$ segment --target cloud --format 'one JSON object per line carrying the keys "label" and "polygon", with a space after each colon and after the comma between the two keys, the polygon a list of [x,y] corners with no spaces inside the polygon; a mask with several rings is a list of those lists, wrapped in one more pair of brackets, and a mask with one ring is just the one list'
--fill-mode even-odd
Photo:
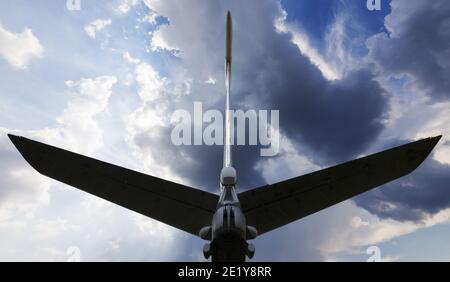
{"label": "cloud", "polygon": [[123,54],[123,58],[128,62],[131,64],[136,64],[140,63],[140,59],[136,58],[133,58],[128,51],[125,51]]}
{"label": "cloud", "polygon": [[97,19],[84,26],[84,29],[88,36],[94,39],[96,36],[97,32],[101,31],[106,27],[112,24],[112,20],[110,19]]}
{"label": "cloud", "polygon": [[443,135],[438,146],[434,149],[434,153],[433,158],[440,163],[450,165],[450,127],[447,125],[450,124],[450,102],[443,102],[429,105],[428,110],[423,112],[422,123],[417,125],[418,127],[416,134],[416,138],[422,138],[426,137],[431,136]]}
{"label": "cloud", "polygon": [[0,224],[4,224],[12,219],[14,214],[13,211],[24,214],[29,214],[37,207],[48,204],[50,197],[48,192],[49,186],[49,181],[40,179],[38,174],[31,168],[24,165],[23,161],[17,156],[17,152],[8,138],[6,134],[11,132],[4,128],[0,128],[0,177],[1,175],[0,184]]}
{"label": "cloud", "polygon": [[[438,213],[428,217],[423,222],[401,221],[390,219],[381,219],[362,208],[356,206],[350,201],[346,201],[271,232],[258,237],[255,241],[256,248],[255,261],[325,261],[358,260],[364,261],[370,257],[366,253],[367,247],[375,245],[381,247],[381,244],[411,233],[440,224],[448,224],[450,220],[450,209],[442,210]],[[384,248],[382,248],[382,259],[394,259],[396,255],[387,255]],[[348,255],[360,255],[349,259]]]}
{"label": "cloud", "polygon": [[154,51],[167,51],[176,53],[176,52],[180,50],[175,46],[168,42],[166,38],[163,35],[164,30],[169,26],[167,25],[161,25],[159,28],[152,33],[151,44],[151,50]]}
{"label": "cloud", "polygon": [[260,172],[262,176],[267,183],[275,183],[289,178],[295,175],[303,175],[321,169],[321,167],[312,162],[310,157],[303,153],[301,147],[297,146],[287,137],[282,135],[280,138],[280,152],[276,157],[272,158],[261,159],[255,166],[255,169]]}
{"label": "cloud", "polygon": [[121,0],[121,1],[117,7],[114,9],[120,14],[127,14],[131,9],[139,4],[140,0]]}
{"label": "cloud", "polygon": [[[422,222],[402,221],[398,221],[394,219],[381,219],[376,216],[371,214],[366,211],[356,207],[348,201],[333,209],[341,217],[332,222],[327,229],[334,236],[329,236],[320,242],[320,252],[325,257],[331,258],[338,254],[349,253],[367,246],[380,244],[398,237],[415,232],[415,231],[439,224],[447,224],[450,220],[450,209],[443,209],[437,213],[425,218]],[[356,215],[352,217],[351,214]]]}
{"label": "cloud", "polygon": [[415,0],[391,0],[392,13],[385,18],[385,25],[389,33],[380,33],[368,39],[367,44],[370,51],[369,56],[379,68],[383,75],[398,76],[404,74],[409,76],[411,86],[425,93],[431,98],[437,100],[448,100],[450,96],[450,83],[448,79],[450,75],[450,64],[448,59],[450,55],[450,2],[443,0],[435,1],[431,4],[425,1]]}
{"label": "cloud", "polygon": [[[90,154],[99,148],[103,145],[102,134],[102,130],[95,120],[96,116],[106,109],[112,92],[112,88],[117,81],[117,78],[113,76],[100,76],[96,78],[83,78],[78,81],[66,81],[72,99],[68,103],[62,114],[56,120],[60,126],[56,128],[49,128],[38,131],[34,134],[39,136],[48,142],[50,141],[56,145],[64,145],[65,147],[83,154]],[[90,142],[85,142],[85,140],[90,140]]]}
{"label": "cloud", "polygon": [[158,14],[153,11],[151,11],[142,19],[145,21],[146,21],[151,24],[155,24],[157,23],[157,19],[159,16]]}
{"label": "cloud", "polygon": [[216,82],[216,79],[211,76],[208,76],[208,79],[204,82],[207,84],[213,84],[213,86]]}
{"label": "cloud", "polygon": [[283,10],[279,18],[275,19],[275,26],[278,32],[290,34],[292,42],[299,48],[300,52],[308,58],[322,73],[325,78],[329,80],[334,80],[341,79],[342,75],[336,70],[334,66],[329,64],[325,58],[313,47],[312,47],[310,42],[306,33],[301,31],[300,27],[296,24],[291,23],[287,22],[287,13]]}
{"label": "cloud", "polygon": [[[175,158],[172,152],[160,149],[159,147],[163,141],[164,136],[162,131],[168,126],[170,117],[166,114],[167,106],[168,92],[166,89],[166,82],[152,66],[146,63],[139,63],[135,69],[135,78],[138,85],[138,94],[141,102],[140,106],[129,115],[127,121],[127,133],[126,140],[138,158],[142,160],[146,171],[153,175],[173,180],[176,176],[172,174],[167,166],[167,162]],[[142,139],[148,140],[146,144],[141,144]]]}
{"label": "cloud", "polygon": [[5,29],[0,24],[0,54],[14,69],[18,70],[22,70],[27,68],[29,61],[33,58],[40,58],[43,56],[44,50],[43,46],[40,43],[39,39],[35,36],[30,28],[25,28],[22,33],[14,33],[9,31]]}

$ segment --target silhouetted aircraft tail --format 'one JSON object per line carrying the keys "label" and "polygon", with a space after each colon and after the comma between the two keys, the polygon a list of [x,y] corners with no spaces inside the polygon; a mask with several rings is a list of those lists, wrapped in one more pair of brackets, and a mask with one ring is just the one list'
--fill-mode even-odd
{"label": "silhouetted aircraft tail", "polygon": [[205,258],[211,257],[213,261],[222,261],[233,260],[244,261],[245,257],[252,258],[255,251],[254,246],[246,241],[282,226],[408,174],[418,167],[428,156],[439,140],[441,136],[420,140],[335,166],[291,179],[250,190],[236,195],[236,171],[232,166],[230,100],[232,50],[232,29],[231,16],[228,11],[227,18],[225,57],[226,99],[223,167],[220,178],[221,186],[221,196],[210,193],[141,173],[18,136],[7,135],[28,163],[39,172],[44,175],[79,189],[207,240],[212,242],[204,247]]}
{"label": "silhouetted aircraft tail", "polygon": [[[92,194],[197,236],[201,228],[210,224],[218,201],[217,195],[127,169],[22,137],[12,135],[8,135],[18,150],[31,166],[44,175]],[[426,159],[441,137],[441,136],[420,140],[335,166],[298,177],[243,192],[238,195],[248,225],[255,227],[260,235],[304,217],[410,173],[414,170]]]}

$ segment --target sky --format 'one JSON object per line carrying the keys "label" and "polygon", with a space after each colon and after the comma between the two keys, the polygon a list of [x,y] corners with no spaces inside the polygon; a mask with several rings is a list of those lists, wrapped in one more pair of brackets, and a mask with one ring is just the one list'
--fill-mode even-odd
{"label": "sky", "polygon": [[232,107],[238,109],[278,109],[280,114],[280,153],[272,157],[260,157],[258,146],[238,146],[233,148],[235,166],[238,172],[238,190],[243,191],[310,172],[411,141],[443,134],[442,139],[428,159],[412,174],[263,235],[254,240],[256,251],[254,261],[368,261],[376,251],[382,261],[450,261],[450,104],[450,2],[445,0],[381,0],[381,10],[368,10],[365,0],[320,0],[206,1],[142,0],[80,1],[79,9],[63,0],[47,1],[3,0],[0,15],[0,261],[204,261],[201,250],[205,242],[186,233],[40,175],[25,162],[7,137],[8,133],[24,136],[162,178],[217,193],[223,150],[221,146],[175,146],[169,140],[173,126],[172,113],[180,108],[192,111],[194,101],[202,101],[204,109],[222,109],[225,102],[224,65],[225,14],[229,9],[234,17]]}

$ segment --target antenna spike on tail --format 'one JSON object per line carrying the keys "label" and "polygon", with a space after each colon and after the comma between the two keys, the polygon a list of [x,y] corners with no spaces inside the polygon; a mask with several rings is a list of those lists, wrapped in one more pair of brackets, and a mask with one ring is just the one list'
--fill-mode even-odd
{"label": "antenna spike on tail", "polygon": [[230,10],[227,14],[226,25],[226,35],[225,58],[225,72],[226,94],[225,122],[224,148],[224,167],[232,167],[231,150],[231,119],[229,111],[230,111],[230,99],[231,77],[231,73],[232,51],[232,20]]}

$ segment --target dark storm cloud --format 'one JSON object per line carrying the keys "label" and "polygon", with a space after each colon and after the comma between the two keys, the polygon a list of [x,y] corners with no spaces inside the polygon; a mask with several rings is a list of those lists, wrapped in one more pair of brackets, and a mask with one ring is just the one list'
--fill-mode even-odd
{"label": "dark storm cloud", "polygon": [[[360,70],[351,73],[341,80],[333,82],[325,80],[322,76],[305,58],[300,56],[293,46],[287,44],[271,51],[279,52],[277,64],[267,68],[278,73],[273,76],[267,75],[265,81],[257,85],[269,92],[265,98],[266,106],[280,110],[280,125],[282,132],[295,142],[309,149],[315,162],[326,164],[347,160],[362,152],[366,146],[375,140],[379,133],[384,127],[382,123],[384,114],[387,109],[386,98],[383,93],[384,91],[374,79],[372,74],[366,70]],[[254,70],[253,76],[260,76],[264,69]]]}
{"label": "dark storm cloud", "polygon": [[[190,108],[194,100],[206,103],[205,108],[224,109],[223,60],[224,38],[224,20],[227,7],[231,9],[234,22],[232,100],[232,108],[239,109],[251,108],[256,109],[276,109],[280,111],[280,130],[295,143],[300,144],[307,150],[314,161],[326,164],[349,159],[363,151],[377,136],[383,128],[382,120],[386,107],[386,98],[383,90],[370,72],[366,70],[355,71],[338,81],[330,81],[325,79],[319,69],[300,53],[297,46],[292,43],[290,35],[278,33],[273,23],[281,14],[279,4],[275,1],[231,1],[229,6],[212,3],[210,13],[201,13],[202,18],[191,14],[187,16],[177,10],[167,12],[172,24],[163,34],[167,41],[182,50],[180,54],[187,75],[199,81],[199,74],[213,73],[218,80],[214,87],[193,82],[191,94],[185,98],[175,107]],[[191,162],[186,163],[180,158],[173,158],[170,166],[176,173],[209,190],[216,189],[222,161],[222,147],[192,146],[175,147],[169,141],[171,128],[167,128],[161,136],[167,136],[153,145],[160,151],[182,156],[189,156]],[[260,159],[259,148],[247,146],[234,146],[234,158],[239,174],[239,185],[248,188],[263,184],[261,176],[253,167]],[[147,142],[143,134],[137,143],[144,147]],[[212,94],[219,94],[219,98],[211,99]]]}
{"label": "dark storm cloud", "polygon": [[[428,215],[432,215],[442,210],[450,207],[450,166],[436,161],[429,157],[419,168],[409,175],[371,191],[355,198],[354,201],[357,205],[367,210],[373,214],[381,218],[388,218],[403,221],[419,221],[423,219]],[[386,148],[392,147],[393,144],[398,145],[410,142],[397,140],[390,143]]]}
{"label": "dark storm cloud", "polygon": [[399,1],[392,1],[392,14],[386,18],[386,24],[391,35],[383,34],[376,35],[367,41],[370,52],[369,56],[375,61],[384,74],[408,74],[412,76],[413,83],[431,97],[438,100],[450,98],[450,18],[450,1],[445,0],[431,1],[418,1],[403,0]]}
{"label": "dark storm cloud", "polygon": [[387,109],[384,91],[368,70],[354,71],[342,79],[334,82],[326,80],[316,66],[300,53],[297,46],[292,43],[290,35],[277,33],[272,22],[281,14],[271,12],[263,10],[267,15],[259,15],[267,20],[263,21],[256,19],[250,22],[253,18],[245,14],[239,14],[236,18],[237,26],[235,44],[234,76],[236,80],[234,91],[236,98],[232,101],[241,104],[250,104],[254,108],[280,109],[280,128],[291,140],[308,148],[317,162],[326,163],[349,159],[362,151],[373,140],[383,128],[382,121],[384,113]]}

